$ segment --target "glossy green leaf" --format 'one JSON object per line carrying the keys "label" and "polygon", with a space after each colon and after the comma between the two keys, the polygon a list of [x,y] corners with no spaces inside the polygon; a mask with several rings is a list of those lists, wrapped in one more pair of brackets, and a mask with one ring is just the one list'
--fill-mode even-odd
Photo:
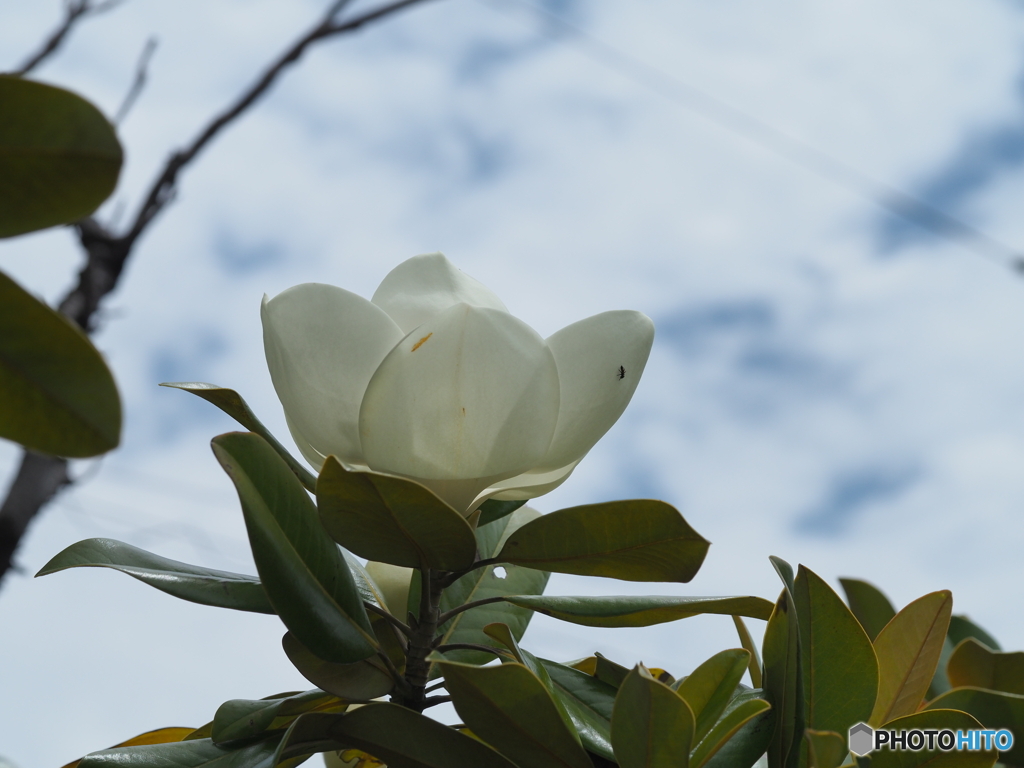
{"label": "glossy green leaf", "polygon": [[122,572],[173,596],[199,604],[244,611],[271,614],[275,612],[258,578],[191,565],[167,559],[125,543],[107,539],[98,538],[84,540],[70,546],[51,559],[35,576],[42,576],[75,567],[104,567]]}
{"label": "glossy green leaf", "polygon": [[516,595],[506,598],[509,602],[567,622],[594,627],[641,627],[683,619],[702,614],[743,615],[765,620],[771,615],[772,603],[759,597],[681,597],[659,596],[612,596],[608,597],[586,596],[525,596]]}
{"label": "glossy green leaf", "polygon": [[842,735],[832,731],[819,731],[811,729],[807,729],[804,736],[807,747],[809,768],[839,768],[849,756],[846,741]]}
{"label": "glossy green leaf", "polygon": [[774,768],[795,768],[799,760],[802,735],[804,731],[805,715],[799,643],[799,625],[791,593],[787,586],[782,592],[766,627],[762,648],[764,664],[764,685],[767,697],[775,712],[776,727],[768,747],[768,763]]}
{"label": "glossy green leaf", "polygon": [[345,469],[335,457],[327,457],[317,482],[317,502],[323,526],[336,541],[360,557],[406,567],[458,571],[472,566],[476,555],[476,538],[464,517],[422,485],[406,479],[369,472],[351,472]]}
{"label": "glossy green leaf", "polygon": [[[296,732],[305,727],[304,739],[313,744],[317,735],[316,730],[324,731],[325,735],[348,748],[359,749],[385,762],[389,768],[517,768],[513,763],[486,744],[414,711],[389,703],[374,703],[351,711],[343,716],[305,716],[296,723]],[[298,750],[294,744],[285,747],[284,755]]]}
{"label": "glossy green leaf", "polygon": [[795,601],[799,623],[802,677],[806,727],[821,731],[833,731],[845,735],[850,726],[868,719],[873,709],[879,682],[879,669],[872,643],[850,610],[828,584],[810,570],[800,565],[795,582]]}
{"label": "glossy green leaf", "polygon": [[322,660],[339,663],[352,663],[373,655],[376,644],[363,604],[343,555],[321,526],[311,499],[289,468],[268,443],[255,433],[230,433],[213,438],[213,451],[238,490],[256,566],[269,599],[284,623],[300,642]]}
{"label": "glossy green leaf", "polygon": [[[734,698],[720,720],[704,740],[691,751],[691,768],[752,768],[766,752],[773,734],[776,714],[770,705],[760,705],[755,702],[761,699],[762,691],[755,689],[740,692]],[[747,717],[752,710],[761,709],[751,717]],[[737,720],[742,721],[738,728],[734,727]],[[705,752],[710,752],[709,757],[704,757]]]}
{"label": "glossy green leaf", "polygon": [[893,719],[916,712],[925,696],[937,666],[946,636],[952,608],[952,594],[948,591],[938,591],[921,597],[904,607],[879,633],[873,643],[878,663],[878,692],[870,718],[867,722],[876,727]]}
{"label": "glossy green leaf", "polygon": [[353,663],[335,663],[324,661],[312,653],[291,634],[287,633],[282,640],[282,646],[289,660],[306,679],[323,690],[351,702],[364,702],[387,695],[393,690],[395,683],[384,663],[376,655]]}
{"label": "glossy green leaf", "polygon": [[698,571],[710,544],[693,530],[674,507],[663,502],[646,500],[626,500],[564,509],[544,515],[518,530],[506,543],[498,557],[501,561],[554,572],[615,578],[630,581],[689,582]]}
{"label": "glossy green leaf", "polygon": [[[543,593],[549,578],[548,572],[508,564],[503,566],[493,565],[472,570],[443,591],[440,607],[442,613],[467,603],[513,594],[536,595]],[[502,622],[509,626],[516,640],[521,639],[533,615],[533,610],[501,602],[477,607],[459,614],[441,627],[442,643],[467,643],[501,647],[482,630],[488,624]],[[540,515],[536,510],[525,507],[491,523],[479,526],[476,531],[477,544],[481,558],[489,559],[499,552],[506,538],[522,526]],[[471,650],[448,651],[445,658],[468,663],[486,663],[493,658],[485,653]]]}
{"label": "glossy green leaf", "polygon": [[114,190],[122,166],[123,153],[113,127],[94,105],[69,91],[14,76],[0,75],[0,151],[0,239],[77,220],[92,213]]}
{"label": "glossy green leaf", "polygon": [[263,735],[269,731],[286,728],[294,719],[307,712],[342,712],[348,704],[335,696],[322,690],[315,689],[307,692],[281,694],[260,700],[231,700],[222,704],[216,712],[211,729],[212,740],[218,744],[239,740],[251,739]]}
{"label": "glossy green leaf", "polygon": [[223,747],[215,744],[209,739],[192,740],[143,746],[121,747],[93,753],[85,757],[80,764],[80,768],[179,768],[273,768],[273,759],[279,739],[270,739],[235,748]]}
{"label": "glossy green leaf", "polygon": [[896,611],[887,597],[878,588],[866,581],[850,578],[839,578],[840,583],[846,595],[848,604],[852,612],[861,624],[870,639],[874,641],[881,630],[896,615]]}
{"label": "glossy green leaf", "polygon": [[316,477],[288,452],[255,415],[241,395],[234,390],[203,382],[164,382],[160,386],[178,389],[191,393],[213,404],[249,431],[257,434],[264,438],[286,462],[291,470],[309,491],[316,492]]}
{"label": "glossy green leaf", "polygon": [[701,664],[689,675],[671,686],[688,704],[695,718],[695,725],[693,736],[694,743],[701,742],[718,720],[731,700],[748,665],[750,654],[742,649],[730,649],[718,653]]}
{"label": "glossy green leaf", "polygon": [[541,659],[540,663],[544,666],[554,687],[554,692],[564,704],[587,750],[609,760],[614,760],[611,739],[611,720],[616,692],[616,688],[584,672],[562,664]]}
{"label": "glossy green leaf", "polygon": [[958,710],[969,714],[988,729],[1009,729],[1014,735],[1014,744],[1012,749],[1002,754],[1002,761],[1010,765],[1024,765],[1024,738],[1017,734],[1024,734],[1024,696],[1015,694],[988,690],[972,687],[963,687],[954,689],[938,697],[927,704],[926,710]]}
{"label": "glossy green leaf", "polygon": [[[185,740],[196,732],[190,728],[171,727],[151,730],[112,746],[111,749],[121,747],[160,744],[179,742]],[[62,768],[79,768],[84,759],[84,757],[67,764]]]}
{"label": "glossy green leaf", "polygon": [[439,662],[456,711],[473,733],[493,746],[520,766],[535,768],[592,768],[592,764],[576,737],[565,725],[550,692],[531,671],[519,663],[508,663],[497,666],[481,667],[446,661]]}
{"label": "glossy green leaf", "polygon": [[527,500],[505,501],[493,499],[489,499],[480,506],[480,517],[478,521],[478,525],[487,525],[511,514],[518,509],[526,504]]}
{"label": "glossy green leaf", "polygon": [[539,679],[552,696],[552,700],[566,728],[582,746],[582,740],[574,721],[570,715],[566,706],[558,694],[546,668],[539,660],[530,653],[520,648],[507,625],[502,623],[493,623],[484,628],[485,634],[495,640],[510,651],[516,661],[525,666]]}
{"label": "glossy green leaf", "polygon": [[763,684],[762,673],[762,664],[759,652],[754,641],[741,617],[737,615],[732,616],[742,647],[750,653],[750,660],[748,665],[748,669],[752,683],[755,688],[761,688]]}
{"label": "glossy green leaf", "polygon": [[736,768],[748,768],[766,751],[773,721],[771,706],[761,695],[761,690],[747,690],[739,691],[729,702],[721,716],[704,738],[691,749],[690,766],[694,768],[716,764],[715,758],[720,755],[727,756],[727,761],[720,764]]}
{"label": "glossy green leaf", "polygon": [[[998,752],[955,750],[944,752],[938,749],[915,751],[881,749],[873,751],[870,755],[870,768],[991,768],[997,760]],[[885,725],[887,729],[932,731],[945,730],[969,730],[981,727],[976,719],[962,711],[953,711],[957,708],[930,708],[895,720]]]}
{"label": "glossy green leaf", "polygon": [[628,668],[608,659],[599,653],[595,653],[595,666],[594,677],[597,679],[607,683],[617,690],[630,672]]}
{"label": "glossy green leaf", "polygon": [[[0,404],[0,438],[12,440],[38,452],[74,458],[96,456],[114,448],[119,444],[122,418],[120,399],[114,380],[102,357],[84,333],[68,319],[28,293],[6,275],[0,271]],[[4,130],[6,116],[0,120],[0,137]],[[0,191],[5,183],[0,169]],[[7,80],[0,75],[0,87]],[[0,218],[4,215],[0,201]]]}
{"label": "glossy green leaf", "polygon": [[950,620],[948,635],[954,647],[967,638],[973,638],[986,645],[996,651],[1002,650],[1000,644],[985,630],[963,615],[953,615]]}
{"label": "glossy green leaf", "polygon": [[611,729],[613,749],[620,768],[688,768],[695,724],[694,714],[683,698],[667,686],[653,678],[647,670],[639,665],[627,675],[618,691],[614,706]]}
{"label": "glossy green leaf", "polygon": [[947,666],[947,673],[953,687],[971,686],[1021,695],[1024,695],[1024,652],[1005,653],[991,650],[987,645],[972,638],[967,638],[958,645],[952,653]]}

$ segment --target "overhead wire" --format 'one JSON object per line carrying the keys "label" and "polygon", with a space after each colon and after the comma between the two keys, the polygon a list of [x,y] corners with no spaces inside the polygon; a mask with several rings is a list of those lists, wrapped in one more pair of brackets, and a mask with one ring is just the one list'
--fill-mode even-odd
{"label": "overhead wire", "polygon": [[[683,80],[596,36],[552,10],[529,0],[514,0],[517,4],[526,8],[564,33],[577,43],[577,50],[595,62],[658,94],[668,100],[828,181],[855,193],[880,207],[976,254],[989,259],[1020,274],[1024,272],[1024,253],[1008,245],[931,204],[893,185],[878,180],[847,163],[692,85]],[[505,13],[511,12],[504,0],[481,0],[489,7]]]}

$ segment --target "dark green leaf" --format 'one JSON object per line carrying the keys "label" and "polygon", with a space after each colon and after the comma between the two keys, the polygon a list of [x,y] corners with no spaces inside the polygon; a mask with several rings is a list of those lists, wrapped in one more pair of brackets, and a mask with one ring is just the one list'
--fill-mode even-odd
{"label": "dark green leaf", "polygon": [[[991,768],[996,762],[998,755],[997,751],[975,752],[960,750],[943,752],[938,749],[914,752],[908,750],[894,751],[884,748],[870,753],[870,768]],[[885,726],[898,731],[923,730],[969,730],[979,728],[979,722],[963,711],[953,711],[959,707],[934,709],[930,705],[927,710],[893,720]],[[1004,757],[1009,758],[1012,753],[1006,753]]]}
{"label": "dark green leaf", "polygon": [[896,610],[886,596],[875,586],[865,581],[851,578],[839,578],[840,583],[846,595],[849,607],[864,629],[870,639],[874,641],[881,630],[896,614]]}
{"label": "dark green leaf", "polygon": [[611,742],[611,719],[616,692],[616,688],[581,671],[559,663],[540,659],[540,663],[544,666],[554,687],[553,692],[563,703],[586,749],[609,760],[615,760]]}
{"label": "dark green leaf", "polygon": [[667,686],[653,678],[641,665],[630,672],[619,688],[614,707],[611,730],[613,747],[620,768],[687,768],[694,729],[694,715],[685,701]]}
{"label": "dark green leaf", "polygon": [[480,506],[480,517],[478,521],[478,525],[483,526],[496,521],[510,514],[526,504],[527,500],[506,501],[502,501],[494,499],[489,499]]}
{"label": "dark green leaf", "polygon": [[447,661],[438,661],[458,714],[473,732],[521,766],[533,768],[592,768],[592,764],[575,736],[565,724],[551,694],[539,679],[522,664],[511,663],[488,667],[479,667]]}
{"label": "dark green leaf", "polygon": [[[1000,692],[971,687],[964,687],[954,689],[929,702],[926,707],[926,711],[937,710],[959,710],[967,713],[977,720],[987,729],[1009,729],[1014,735],[1014,743],[1012,749],[1002,754],[1003,763],[1018,766],[1024,764],[1024,739],[1018,734],[1024,734],[1024,696],[1010,693]],[[977,726],[961,726],[964,730]]]}
{"label": "dark green leaf", "polygon": [[[66,457],[81,458],[105,453],[119,444],[121,426],[121,407],[118,392],[112,376],[100,354],[81,330],[69,320],[26,292],[5,274],[0,271],[0,404],[0,437],[15,441],[32,450]],[[2,87],[10,78],[0,77],[0,137],[7,118],[2,109]],[[4,216],[2,198],[3,179],[2,163],[3,154],[0,146],[0,217]]]}
{"label": "dark green leaf", "polygon": [[92,104],[69,91],[13,76],[0,75],[0,189],[0,239],[77,220],[91,213],[114,191],[122,163],[122,150],[112,126]]}
{"label": "dark green leaf", "polygon": [[595,653],[595,669],[594,674],[595,678],[608,684],[618,690],[623,682],[630,672],[629,669],[610,660],[599,653]]}
{"label": "dark green leaf", "polygon": [[317,480],[317,502],[323,526],[335,540],[360,557],[401,566],[456,571],[467,568],[475,561],[476,543],[472,529],[462,515],[418,483],[392,476],[368,472],[349,472],[333,457],[328,457]]}
{"label": "dark green leaf", "polygon": [[952,594],[948,591],[939,591],[923,596],[904,607],[883,629],[874,640],[879,676],[877,697],[868,723],[876,727],[890,720],[916,712],[924,698],[937,666],[946,636],[952,608]]}
{"label": "dark green leaf", "polygon": [[288,452],[255,415],[246,402],[235,390],[201,382],[164,382],[160,386],[179,389],[196,395],[216,406],[246,429],[263,437],[285,461],[296,476],[309,491],[316,492],[316,477]]}
{"label": "dark green leaf", "polygon": [[968,638],[957,645],[950,658],[947,667],[948,676],[953,687],[971,686],[1021,695],[1024,695],[1024,652],[1003,653],[991,650],[987,645],[972,638]]}
{"label": "dark green leaf", "polygon": [[256,565],[269,599],[284,623],[300,642],[325,661],[350,664],[374,654],[375,643],[365,609],[343,554],[323,530],[311,500],[290,469],[267,442],[254,433],[230,433],[213,438],[213,451],[237,488]]}
{"label": "dark green leaf", "polygon": [[[695,744],[701,741],[710,731],[730,703],[749,662],[750,654],[742,649],[731,649],[720,652],[698,666],[690,675],[671,686],[687,702],[695,718],[695,726],[693,740]],[[751,717],[756,714],[758,710],[751,713]]]}
{"label": "dark green leaf", "polygon": [[[511,565],[494,565],[472,570],[443,591],[440,606],[441,613],[467,603],[512,594],[542,594],[550,574],[538,570]],[[467,643],[497,647],[501,646],[483,632],[483,626],[501,621],[509,626],[516,640],[521,639],[533,614],[532,610],[505,603],[492,603],[460,613],[440,628],[443,643]],[[476,533],[477,544],[481,558],[490,558],[496,555],[507,537],[523,525],[539,516],[538,512],[529,508],[523,508],[492,523],[478,527]],[[460,650],[446,653],[446,659],[471,663],[486,663],[493,658],[485,653],[471,650]]]}
{"label": "dark green leaf", "polygon": [[781,593],[773,613],[768,622],[763,640],[764,680],[765,691],[775,713],[776,726],[768,748],[768,763],[775,768],[794,768],[799,762],[801,741],[805,722],[802,678],[799,643],[799,626],[791,592],[787,586]]}
{"label": "dark green leaf", "polygon": [[501,561],[554,572],[607,577],[630,581],[656,581],[689,582],[698,571],[710,544],[693,530],[674,507],[663,502],[646,500],[628,500],[568,508],[545,515],[524,526],[508,539],[497,558]]}
{"label": "dark green leaf", "polygon": [[389,694],[394,687],[394,681],[383,662],[375,656],[353,663],[335,663],[324,661],[312,653],[291,634],[287,633],[282,640],[284,650],[289,660],[304,677],[318,687],[348,701],[364,702]]}
{"label": "dark green leaf", "polygon": [[609,597],[531,596],[514,595],[507,598],[508,602],[565,621],[586,626],[603,627],[641,627],[683,619],[702,614],[743,615],[765,620],[771,615],[772,603],[759,597],[681,597],[659,596],[613,596]]}
{"label": "dark green leaf", "polygon": [[833,731],[845,735],[851,725],[868,719],[872,711],[879,685],[878,663],[870,639],[849,609],[828,584],[810,570],[800,565],[795,583],[795,600],[799,624],[802,677],[806,727],[821,731]]}
{"label": "dark green leaf", "polygon": [[108,539],[97,538],[84,540],[70,546],[50,560],[36,575],[43,576],[73,567],[106,567],[122,572],[173,596],[199,604],[252,612],[271,614],[275,612],[258,578],[251,576],[220,571],[187,564],[164,558],[128,544]]}
{"label": "dark green leaf", "polygon": [[279,739],[271,739],[234,749],[218,746],[209,739],[198,739],[172,743],[116,748],[93,753],[85,757],[79,765],[83,768],[273,768],[273,760]]}
{"label": "dark green leaf", "polygon": [[328,730],[330,737],[347,747],[361,750],[385,762],[389,768],[517,768],[514,764],[486,744],[427,717],[397,705],[385,703],[375,703],[354,710],[342,716],[333,718]]}
{"label": "dark green leaf", "polygon": [[691,751],[691,768],[751,768],[767,750],[774,728],[775,714],[770,705],[758,704],[762,691],[755,689],[741,691],[733,698],[722,717],[705,739]]}
{"label": "dark green leaf", "polygon": [[216,712],[211,731],[213,741],[218,744],[238,740],[251,739],[262,735],[269,731],[287,727],[295,718],[307,712],[339,712],[345,709],[346,703],[330,693],[316,689],[300,693],[286,693],[260,700],[231,700],[222,704]]}

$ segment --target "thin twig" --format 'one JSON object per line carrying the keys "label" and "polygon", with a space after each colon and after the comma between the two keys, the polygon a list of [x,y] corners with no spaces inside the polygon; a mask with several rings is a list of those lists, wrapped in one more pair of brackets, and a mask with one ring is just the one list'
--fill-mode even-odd
{"label": "thin twig", "polygon": [[397,688],[404,693],[410,691],[411,687],[404,677],[387,654],[383,649],[379,649],[376,654],[384,663]]}
{"label": "thin twig", "polygon": [[423,709],[426,709],[438,705],[453,701],[451,696],[437,696],[426,698],[424,702]]}
{"label": "thin twig", "polygon": [[439,626],[442,626],[455,616],[465,611],[482,606],[505,601],[505,596],[500,596],[469,602],[456,607],[440,615],[438,621]]}
{"label": "thin twig", "polygon": [[158,45],[157,37],[149,37],[137,61],[135,73],[132,83],[112,121],[115,126],[119,126],[133,106],[144,88],[147,79],[149,63]]}
{"label": "thin twig", "polygon": [[125,0],[108,0],[97,5],[92,5],[90,0],[71,0],[65,4],[65,17],[61,23],[43,44],[38,51],[28,57],[22,65],[11,73],[18,76],[23,76],[29,73],[56,52],[78,21],[88,15],[103,13],[121,4]]}
{"label": "thin twig", "polygon": [[343,22],[334,23],[334,18],[346,2],[335,2],[323,16],[320,22],[282,54],[234,103],[213,119],[187,147],[174,153],[150,188],[130,228],[122,237],[129,244],[133,243],[173,197],[179,172],[193,160],[212,139],[244,112],[266,92],[284,70],[299,60],[311,44],[328,37],[354,31],[367,24],[426,0],[400,0]]}
{"label": "thin twig", "polygon": [[382,617],[399,630],[407,637],[411,637],[414,631],[406,624],[402,622],[386,610],[375,604],[368,601],[364,601],[364,605],[366,609]]}
{"label": "thin twig", "polygon": [[446,682],[443,680],[430,686],[424,689],[424,694],[429,693],[446,687]]}

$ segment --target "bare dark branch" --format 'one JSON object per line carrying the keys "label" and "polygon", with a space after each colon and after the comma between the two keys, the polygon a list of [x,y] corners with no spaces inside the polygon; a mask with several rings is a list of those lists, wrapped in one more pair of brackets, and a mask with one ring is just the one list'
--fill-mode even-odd
{"label": "bare dark branch", "polygon": [[20,76],[26,75],[57,51],[77,23],[86,16],[102,13],[112,9],[124,2],[124,0],[110,0],[94,5],[88,0],[71,0],[65,4],[65,16],[62,22],[42,45],[38,51],[28,57],[22,65],[11,73]]}
{"label": "bare dark branch", "polygon": [[387,611],[379,606],[368,601],[364,601],[364,605],[367,610],[381,616],[401,632],[404,636],[408,637],[413,634],[413,630],[409,626],[402,622]]}
{"label": "bare dark branch", "polygon": [[151,37],[147,41],[137,61],[135,73],[132,83],[125,97],[117,111],[112,121],[115,126],[119,126],[129,112],[140,95],[147,81],[149,63],[158,45],[157,37]]}
{"label": "bare dark branch", "polygon": [[424,709],[453,701],[451,696],[435,696],[433,697],[426,697],[424,704]]}
{"label": "bare dark branch", "polygon": [[438,620],[438,625],[443,625],[462,612],[475,608],[491,604],[506,601],[504,596],[483,599],[466,603],[441,614]]}
{"label": "bare dark branch", "polygon": [[499,657],[515,660],[512,654],[506,651],[488,646],[479,644],[467,643],[451,643],[438,646],[435,650],[441,653],[457,650],[470,650],[484,652]]}
{"label": "bare dark branch", "polygon": [[[336,19],[351,0],[336,0],[328,8],[317,25],[298,40],[283,54],[273,61],[256,82],[205,127],[190,145],[172,155],[156,178],[132,222],[121,235],[89,216],[73,225],[86,258],[75,285],[59,304],[59,310],[88,332],[95,328],[100,303],[117,285],[125,265],[139,236],[175,196],[178,175],[218,133],[247,111],[271,86],[285,69],[299,60],[307,48],[315,42],[353,31],[426,0],[401,0],[341,22]],[[70,483],[65,460],[26,453],[0,511],[0,581],[10,568],[11,558],[31,521],[59,490]],[[65,20],[38,53],[29,58],[17,74],[28,72],[57,50],[76,22],[86,15],[110,10],[125,0],[109,0],[95,4],[88,0],[68,0]],[[144,80],[145,60],[140,65],[141,76],[137,74],[136,81]],[[118,112],[128,111],[129,103]]]}

